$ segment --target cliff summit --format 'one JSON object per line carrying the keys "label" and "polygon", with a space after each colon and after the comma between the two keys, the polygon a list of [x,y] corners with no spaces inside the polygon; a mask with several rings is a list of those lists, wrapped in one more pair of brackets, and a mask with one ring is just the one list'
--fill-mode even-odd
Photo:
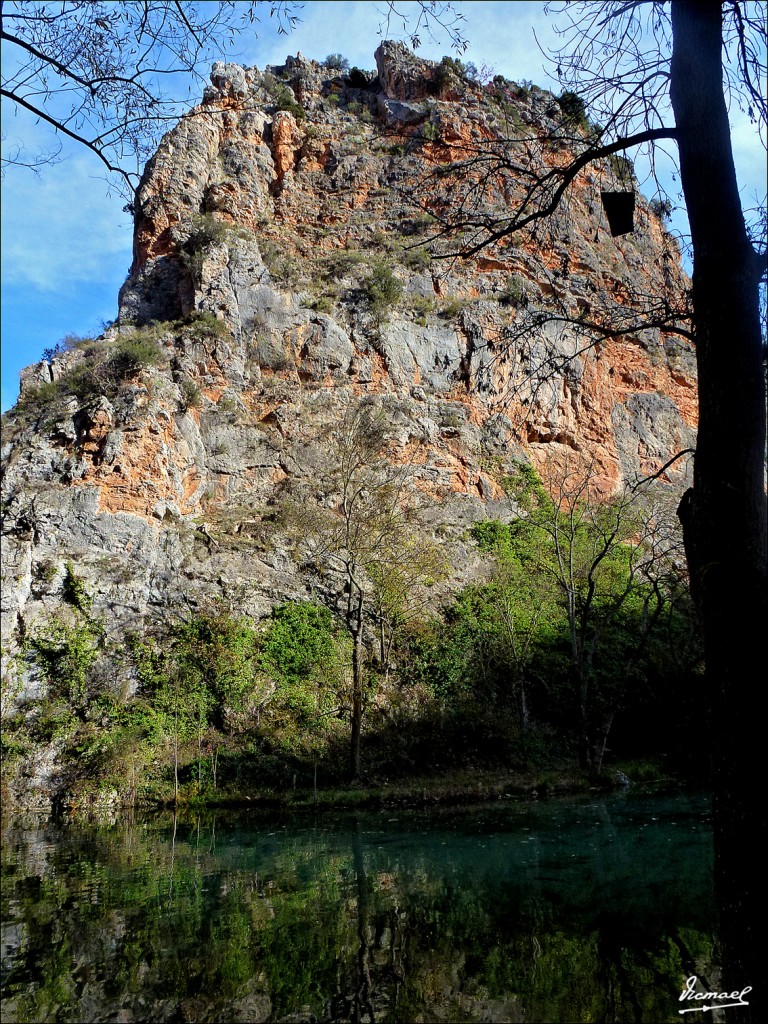
{"label": "cliff summit", "polygon": [[[568,161],[580,135],[553,94],[501,78],[480,85],[458,61],[426,62],[397,43],[383,42],[376,52],[376,71],[338,71],[299,56],[263,70],[216,62],[202,100],[163,139],[136,192],[133,264],[120,293],[118,318],[100,339],[68,339],[23,373],[20,400],[5,421],[3,454],[3,645],[11,660],[34,623],[60,606],[70,564],[114,636],[216,602],[258,620],[278,601],[304,598],[310,592],[274,522],[280,495],[301,480],[319,481],[321,440],[355,402],[385,411],[392,428],[388,451],[392,464],[409,465],[411,486],[430,503],[429,528],[449,554],[455,579],[470,579],[478,564],[462,533],[481,518],[511,516],[503,480],[529,464],[545,479],[575,455],[589,460],[598,490],[605,495],[661,468],[696,436],[695,360],[689,341],[655,327],[630,328],[587,341],[583,324],[607,310],[639,311],[645,302],[678,305],[687,287],[676,244],[638,188],[628,164],[609,159],[578,176],[566,205],[534,234],[517,233],[466,258],[457,258],[463,235],[443,232],[458,204],[476,222],[501,212],[523,186],[514,161],[546,170]],[[637,193],[633,233],[612,237],[601,206],[601,191],[628,186]],[[502,151],[515,157],[484,176],[481,157]],[[685,466],[680,462],[663,477],[673,487],[685,486]],[[21,673],[31,693],[35,674]],[[447,172],[463,163],[463,178]]]}

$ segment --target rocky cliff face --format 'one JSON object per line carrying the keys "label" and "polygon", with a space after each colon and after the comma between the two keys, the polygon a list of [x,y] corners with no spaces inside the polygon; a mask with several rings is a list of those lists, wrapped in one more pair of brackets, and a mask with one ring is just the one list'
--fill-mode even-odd
{"label": "rocky cliff face", "polygon": [[[567,161],[575,137],[553,95],[498,80],[485,88],[462,79],[453,66],[419,60],[398,45],[384,43],[376,53],[378,73],[339,75],[299,56],[264,72],[217,63],[202,102],[167,135],[147,167],[136,196],[133,267],[120,295],[120,318],[102,339],[71,346],[23,372],[21,400],[4,427],[3,645],[11,656],[31,622],[59,607],[71,561],[113,633],[213,600],[258,618],[277,600],[307,596],[306,584],[271,526],[275,501],[286,482],[319,473],[318,440],[350,401],[367,400],[386,409],[394,428],[391,458],[412,464],[414,485],[430,498],[432,527],[445,541],[460,579],[471,577],[474,558],[461,537],[466,524],[489,515],[511,514],[498,481],[528,459],[545,475],[575,452],[588,455],[603,493],[659,467],[693,440],[697,390],[691,345],[656,328],[629,330],[591,346],[568,320],[595,311],[677,303],[686,285],[676,248],[644,198],[638,196],[634,233],[612,239],[601,210],[599,194],[628,169],[606,163],[579,176],[567,204],[535,237],[515,235],[467,260],[443,258],[457,242],[433,240],[447,209],[467,198],[439,168],[501,144],[545,169]],[[477,209],[505,208],[520,187],[513,167],[486,180]]]}

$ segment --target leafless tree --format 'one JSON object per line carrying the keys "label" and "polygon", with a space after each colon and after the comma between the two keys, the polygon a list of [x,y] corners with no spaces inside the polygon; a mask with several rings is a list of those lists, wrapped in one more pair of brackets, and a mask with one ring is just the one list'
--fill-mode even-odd
{"label": "leafless tree", "polygon": [[[202,3],[173,0],[5,0],[0,6],[0,38],[4,47],[0,95],[14,113],[24,111],[49,127],[55,136],[66,136],[93,152],[130,197],[144,163],[156,148],[158,139],[187,108],[210,62],[232,50],[240,36],[257,31],[260,19],[267,17],[286,35],[298,24],[303,4],[292,0],[219,0]],[[382,28],[391,26],[405,32],[415,46],[423,34],[447,36],[459,50],[467,45],[461,33],[463,18],[448,1],[422,0],[412,12],[392,0],[381,5]],[[19,165],[38,170],[57,160],[60,141],[34,155],[12,141],[3,154],[2,166]]]}
{"label": "leafless tree", "polygon": [[[154,150],[159,136],[189,105],[190,87],[200,80],[200,68],[232,46],[240,33],[256,24],[262,11],[278,21],[279,31],[288,32],[296,23],[301,4],[263,0],[246,3],[222,2],[199,4],[174,0],[108,1],[98,0],[41,0],[37,2],[3,2],[2,7],[3,76],[0,94],[13,110],[25,111],[49,126],[54,134],[68,137],[90,149],[131,191],[143,163]],[[51,161],[51,153],[23,157],[16,148],[4,155],[4,166],[21,162],[38,168]]]}
{"label": "leafless tree", "polygon": [[[739,105],[758,130],[766,128],[766,4],[744,0],[703,3],[692,0],[587,0],[548,6],[559,20],[562,44],[551,56],[564,87],[581,95],[591,118],[578,125],[566,117],[545,141],[535,125],[519,125],[492,144],[482,139],[449,168],[435,169],[424,203],[440,224],[435,240],[445,257],[469,256],[529,231],[546,243],[547,226],[560,227],[580,176],[598,171],[613,188],[634,191],[635,184],[620,154],[645,148],[653,170],[662,149],[676,160],[689,224],[693,271],[689,318],[675,308],[663,328],[691,331],[698,365],[699,424],[692,486],[679,507],[694,601],[701,621],[714,727],[709,744],[714,763],[716,860],[726,988],[735,988],[760,975],[759,942],[762,924],[757,910],[763,872],[749,852],[764,848],[767,819],[750,797],[750,781],[761,774],[761,735],[754,709],[754,668],[764,662],[763,632],[768,613],[768,558],[765,471],[766,426],[765,345],[761,333],[761,289],[766,283],[765,235],[747,225],[735,173],[728,109]],[[733,1019],[759,1020],[764,1014],[757,997],[751,1007],[735,1009]],[[544,146],[559,145],[563,159],[544,160]],[[601,321],[588,324],[596,339],[611,325]],[[756,225],[765,225],[764,203]]]}
{"label": "leafless tree", "polygon": [[365,709],[366,673],[372,628],[378,625],[386,659],[389,647],[387,632],[398,612],[402,614],[420,587],[429,582],[441,560],[426,541],[418,558],[410,558],[419,522],[419,509],[410,483],[411,466],[392,461],[387,449],[391,430],[385,412],[370,403],[351,400],[339,421],[326,437],[311,482],[297,483],[291,499],[286,502],[287,513],[301,546],[306,565],[323,574],[331,605],[344,623],[352,644],[352,667],[350,773],[356,779],[361,773],[361,736]]}

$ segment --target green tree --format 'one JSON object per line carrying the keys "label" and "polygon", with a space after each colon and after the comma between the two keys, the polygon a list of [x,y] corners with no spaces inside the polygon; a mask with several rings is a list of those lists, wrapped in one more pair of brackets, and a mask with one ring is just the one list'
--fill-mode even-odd
{"label": "green tree", "polygon": [[334,624],[330,611],[325,607],[309,602],[287,602],[273,607],[271,618],[259,642],[259,662],[262,672],[276,683],[272,699],[286,706],[300,717],[302,725],[316,725],[319,720],[335,711],[338,700],[338,662],[344,655],[334,635]]}
{"label": "green tree", "polygon": [[[409,466],[392,464],[386,454],[390,428],[385,412],[369,402],[350,401],[337,426],[328,435],[321,457],[322,471],[313,470],[321,485],[305,486],[290,504],[290,515],[304,546],[308,565],[322,572],[330,601],[345,626],[351,642],[352,671],[350,761],[350,775],[356,779],[361,773],[361,739],[366,696],[367,630],[373,621],[391,621],[396,607],[404,607],[402,592],[394,578],[396,574],[403,580],[402,551],[410,547],[419,519],[414,496],[408,487]],[[427,582],[427,559],[413,566],[408,577],[412,590]]]}
{"label": "green tree", "polygon": [[203,782],[203,746],[207,736],[229,731],[245,712],[267,699],[258,668],[257,633],[246,620],[213,612],[192,617],[171,627],[163,636],[133,642],[133,653],[140,684],[140,697],[148,701],[148,709],[136,708],[138,715],[148,718],[145,724],[149,734],[168,737],[172,745],[175,801],[179,800],[181,756],[185,745],[194,741],[197,751],[197,782],[200,789]]}
{"label": "green tree", "polygon": [[[536,646],[551,640],[559,627],[563,631],[568,651],[568,674],[579,721],[579,754],[582,767],[600,771],[610,728],[630,686],[638,683],[645,648],[668,600],[667,576],[680,542],[671,517],[664,514],[664,504],[637,490],[607,500],[594,493],[591,463],[573,460],[551,475],[545,488],[527,474],[507,486],[526,509],[525,516],[508,526],[484,523],[474,531],[482,546],[494,552],[498,560],[495,607],[518,695]],[[562,611],[561,625],[553,617],[555,603]]]}
{"label": "green tree", "polygon": [[[549,6],[561,19],[562,46],[552,57],[564,86],[581,96],[602,125],[598,131],[572,138],[573,158],[548,168],[522,167],[507,150],[470,156],[485,181],[512,168],[520,176],[518,198],[496,212],[454,194],[456,216],[447,218],[445,230],[463,232],[465,257],[555,214],[582,171],[614,155],[646,146],[653,161],[656,146],[669,143],[677,149],[680,180],[690,226],[693,263],[691,310],[667,310],[652,303],[613,325],[608,316],[581,325],[597,339],[651,324],[694,337],[698,370],[699,422],[694,463],[694,482],[680,506],[691,587],[702,626],[708,687],[712,700],[715,828],[726,989],[760,975],[759,940],[762,924],[757,909],[763,873],[757,861],[745,870],[745,851],[762,850],[766,836],[766,815],[756,815],[747,780],[759,776],[761,739],[753,705],[753,666],[763,663],[762,635],[768,612],[768,514],[765,495],[766,406],[759,291],[767,273],[765,240],[755,241],[747,227],[734,167],[728,104],[739,104],[758,125],[765,127],[765,4],[734,0],[720,3],[674,0],[670,3],[589,0]],[[765,1012],[753,1007],[734,1010],[734,1019],[760,1019]]]}
{"label": "green tree", "polygon": [[499,660],[504,664],[510,693],[515,703],[524,757],[526,753],[526,737],[530,726],[529,705],[531,688],[540,682],[537,670],[537,662],[543,649],[551,645],[557,631],[558,608],[552,574],[541,570],[549,561],[545,538],[536,529],[511,527],[494,521],[488,521],[475,526],[473,533],[481,548],[494,556],[495,566],[487,589],[494,636]]}
{"label": "green tree", "polygon": [[350,67],[349,61],[340,53],[332,53],[327,55],[322,65],[327,69],[341,72],[343,73],[348,71]]}

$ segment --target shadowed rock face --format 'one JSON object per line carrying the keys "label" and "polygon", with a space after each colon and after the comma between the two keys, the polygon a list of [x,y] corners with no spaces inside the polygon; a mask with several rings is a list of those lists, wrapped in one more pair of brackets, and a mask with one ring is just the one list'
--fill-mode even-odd
{"label": "shadowed rock face", "polygon": [[[46,406],[43,396],[91,357],[79,347],[24,371],[20,405],[9,416],[5,434],[3,626],[4,648],[12,653],[27,624],[60,605],[64,561],[74,561],[113,631],[215,600],[260,617],[277,600],[307,596],[306,585],[269,520],[282,488],[322,472],[317,446],[350,400],[367,399],[386,410],[395,427],[391,457],[413,466],[413,484],[430,498],[432,527],[441,532],[461,582],[471,579],[477,563],[461,537],[468,524],[491,515],[512,515],[498,481],[519,462],[531,459],[543,476],[575,452],[589,458],[602,493],[659,468],[696,436],[695,360],[689,343],[654,327],[621,334],[591,347],[567,319],[642,308],[649,300],[674,306],[687,286],[677,249],[641,195],[637,199],[634,234],[612,238],[600,210],[600,191],[616,181],[608,164],[585,171],[572,187],[568,203],[534,238],[515,235],[467,260],[443,259],[453,243],[433,240],[436,226],[462,194],[453,176],[431,177],[436,168],[505,145],[519,159],[544,170],[566,162],[578,140],[551,93],[499,83],[486,87],[462,80],[452,67],[418,59],[400,44],[383,43],[376,52],[377,72],[343,77],[299,56],[264,72],[217,62],[203,100],[163,139],[137,190],[133,266],[120,294],[120,322],[102,339],[102,356],[153,320],[163,357],[156,365],[139,366],[101,394],[68,392]],[[477,201],[485,212],[506,210],[520,187],[514,173],[492,174]],[[669,484],[686,484],[682,461]]]}

